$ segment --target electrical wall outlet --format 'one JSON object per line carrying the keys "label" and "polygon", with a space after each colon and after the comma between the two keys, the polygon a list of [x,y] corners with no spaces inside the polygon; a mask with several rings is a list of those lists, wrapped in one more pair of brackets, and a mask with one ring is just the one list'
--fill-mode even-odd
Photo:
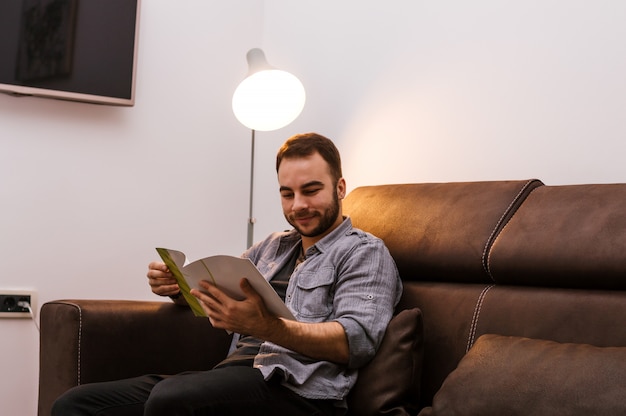
{"label": "electrical wall outlet", "polygon": [[0,318],[33,318],[27,306],[22,303],[26,302],[29,303],[34,315],[36,308],[36,291],[29,289],[0,289]]}

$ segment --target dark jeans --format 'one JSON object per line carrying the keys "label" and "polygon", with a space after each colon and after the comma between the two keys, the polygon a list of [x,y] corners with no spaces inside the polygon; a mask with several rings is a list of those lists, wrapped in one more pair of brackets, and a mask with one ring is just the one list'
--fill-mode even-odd
{"label": "dark jeans", "polygon": [[327,416],[334,415],[334,408],[331,401],[305,399],[284,387],[276,380],[265,381],[258,370],[248,367],[235,366],[215,369],[209,371],[184,373],[173,376],[148,375],[124,380],[81,385],[71,389],[58,398],[53,406],[52,416],[149,416],[218,415],[222,416],[233,415],[288,415]]}

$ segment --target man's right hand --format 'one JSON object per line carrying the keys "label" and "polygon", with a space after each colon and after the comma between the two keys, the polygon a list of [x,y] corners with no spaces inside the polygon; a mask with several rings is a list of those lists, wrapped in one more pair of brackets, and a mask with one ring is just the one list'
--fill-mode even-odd
{"label": "man's right hand", "polygon": [[147,276],[152,292],[160,296],[174,296],[180,293],[180,289],[175,278],[166,265],[161,262],[151,262],[148,266]]}

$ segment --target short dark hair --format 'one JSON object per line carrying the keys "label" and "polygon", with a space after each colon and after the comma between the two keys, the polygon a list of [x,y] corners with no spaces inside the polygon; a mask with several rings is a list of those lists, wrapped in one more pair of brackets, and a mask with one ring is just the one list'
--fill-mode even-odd
{"label": "short dark hair", "polygon": [[341,160],[339,151],[331,140],[317,133],[305,133],[292,136],[284,143],[278,151],[276,159],[276,169],[277,173],[283,159],[304,157],[312,155],[316,152],[328,163],[331,175],[336,183],[342,176]]}

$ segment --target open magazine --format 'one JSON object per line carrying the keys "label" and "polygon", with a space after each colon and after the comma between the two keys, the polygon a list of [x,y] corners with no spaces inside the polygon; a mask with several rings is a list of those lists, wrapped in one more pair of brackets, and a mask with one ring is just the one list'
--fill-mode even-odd
{"label": "open magazine", "polygon": [[155,248],[176,279],[185,299],[196,316],[207,317],[199,302],[189,291],[194,288],[202,290],[198,282],[205,280],[212,283],[232,298],[242,301],[245,297],[240,288],[240,279],[246,278],[263,299],[268,310],[277,316],[292,320],[296,320],[283,301],[268,282],[249,259],[225,255],[215,255],[187,263],[186,255],[179,251],[162,248]]}

